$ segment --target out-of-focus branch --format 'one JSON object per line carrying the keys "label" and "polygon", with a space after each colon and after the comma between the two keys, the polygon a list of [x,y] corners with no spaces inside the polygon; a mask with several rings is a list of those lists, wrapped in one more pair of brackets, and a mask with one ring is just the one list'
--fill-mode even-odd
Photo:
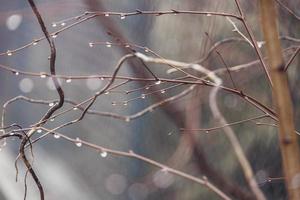
{"label": "out-of-focus branch", "polygon": [[[210,106],[214,116],[223,125],[228,124],[220,111],[217,104],[217,94],[222,84],[222,80],[218,77],[217,77],[215,73],[197,64],[190,64],[171,60],[161,59],[149,57],[145,55],[140,53],[134,54],[139,58],[143,60],[144,62],[164,64],[169,64],[180,67],[185,67],[188,65],[192,65],[192,68],[206,75],[213,81],[215,86],[212,90],[209,97],[210,101]],[[241,146],[238,140],[230,126],[224,126],[224,130],[234,150],[239,162],[241,165],[247,182],[258,200],[266,200],[256,181],[253,173],[252,169],[248,160],[244,154]]]}
{"label": "out-of-focus branch", "polygon": [[280,1],[281,0],[275,0],[278,4],[278,5],[289,13],[298,20],[300,20],[300,16],[299,16],[287,6]]}
{"label": "out-of-focus branch", "polygon": [[165,165],[161,163],[155,161],[151,159],[138,154],[130,150],[130,151],[126,152],[103,147],[86,141],[84,141],[78,138],[74,139],[60,133],[44,128],[41,128],[44,130],[53,134],[57,134],[58,135],[62,138],[75,144],[81,143],[80,144],[85,146],[96,150],[100,152],[105,152],[109,154],[137,159],[156,167],[160,168],[162,170],[166,173],[171,173],[178,176],[194,182],[196,183],[204,186],[211,191],[217,195],[222,199],[227,200],[231,200],[231,198],[229,197],[218,188],[206,179],[204,178],[199,178],[194,176]]}
{"label": "out-of-focus branch", "polygon": [[237,6],[239,12],[242,19],[243,20],[241,20],[246,30],[250,37],[250,39],[252,43],[254,48],[257,55],[258,56],[263,68],[266,75],[271,86],[272,86],[272,80],[270,76],[269,72],[265,63],[263,59],[263,56],[259,49],[257,42],[253,33],[249,26],[241,6],[240,1],[241,0],[235,0],[235,2]]}
{"label": "out-of-focus branch", "polygon": [[278,38],[277,17],[273,0],[260,0],[261,22],[265,40],[266,40],[267,52],[269,59],[269,63],[271,70],[272,79],[274,83],[273,92],[274,104],[278,113],[279,125],[279,140],[282,158],[284,175],[289,198],[291,200],[296,200],[300,199],[300,188],[298,184],[298,178],[300,171],[300,155],[299,151],[298,138],[294,131],[294,127],[293,110],[287,75],[284,69],[284,63],[282,55],[280,42]]}

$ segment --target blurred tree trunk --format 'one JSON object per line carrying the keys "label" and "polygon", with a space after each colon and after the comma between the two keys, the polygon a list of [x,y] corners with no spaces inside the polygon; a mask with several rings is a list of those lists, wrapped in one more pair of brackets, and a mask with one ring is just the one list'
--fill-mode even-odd
{"label": "blurred tree trunk", "polygon": [[300,159],[298,142],[294,127],[293,111],[288,83],[288,78],[284,68],[285,67],[281,51],[280,42],[278,36],[276,11],[272,0],[261,0],[261,22],[265,40],[266,40],[267,54],[269,58],[269,62],[273,84],[273,97],[279,121],[279,135],[282,158],[286,185],[288,192],[289,199],[293,200],[300,199],[300,193],[299,180],[300,166]]}

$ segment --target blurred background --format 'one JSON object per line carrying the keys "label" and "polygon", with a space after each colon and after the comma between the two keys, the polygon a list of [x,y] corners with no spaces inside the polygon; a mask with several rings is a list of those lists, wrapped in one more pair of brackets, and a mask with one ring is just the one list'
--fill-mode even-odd
{"label": "blurred background", "polygon": [[[128,122],[103,116],[86,115],[81,122],[61,129],[60,132],[73,138],[77,137],[105,147],[125,151],[132,150],[137,153],[198,177],[204,176],[233,199],[255,199],[246,183],[240,166],[222,128],[208,133],[183,131],[179,129],[208,128],[218,126],[209,108],[209,87],[201,86],[182,98]],[[252,47],[242,39],[240,35],[233,31],[234,27],[225,17],[173,14],[158,16],[129,16],[122,20],[119,16],[99,17],[89,20],[60,33],[55,40],[57,52],[56,68],[57,74],[70,75],[111,75],[120,57],[132,51],[121,45],[96,45],[89,47],[90,42],[118,42],[134,44],[147,47],[162,57],[190,63],[197,62],[206,56],[214,43],[229,38],[239,38],[239,40],[222,44],[217,49],[229,67],[251,62],[258,59]],[[71,200],[140,200],[157,199],[168,200],[219,199],[216,195],[201,186],[134,159],[109,155],[101,157],[98,152],[84,147],[79,148],[71,142],[49,136],[34,144],[34,167],[44,187],[47,200],[58,199]],[[163,1],[129,0],[116,1],[102,0],[40,0],[36,3],[50,32],[61,29],[69,24],[58,23],[56,27],[50,25],[55,22],[82,14],[86,11],[105,11],[128,12],[137,10],[189,10],[225,12],[239,14],[234,1],[213,0],[167,0]],[[252,166],[257,182],[268,199],[287,199],[282,178],[280,154],[276,127],[268,125],[258,125],[254,122],[273,124],[271,120],[263,119],[232,126]],[[0,15],[0,53],[15,49],[44,36],[31,9],[26,1],[14,0],[7,1],[1,0]],[[127,91],[153,84],[153,82],[131,82],[110,93],[99,97],[92,109],[124,115],[134,114],[150,105],[179,93],[189,86],[182,86],[149,95],[144,98],[140,98],[143,94],[163,89],[173,85],[165,83],[127,94]],[[58,97],[51,79],[24,75],[17,76],[13,73],[0,69],[1,93],[0,100],[1,105],[11,98],[21,95],[35,99],[56,100]],[[19,141],[9,139],[0,152],[0,200],[18,200],[23,198],[25,168],[20,161],[19,181],[15,183],[15,173],[14,162],[18,153]],[[19,70],[40,73],[49,71],[49,47],[46,41],[41,41],[36,45],[17,52],[10,56],[0,56],[0,63]],[[272,107],[271,90],[259,62],[232,74],[234,81],[239,89],[254,97],[267,106]],[[238,96],[221,90],[218,95],[218,102],[221,110],[228,122],[238,121],[262,114],[261,112]],[[21,100],[8,105],[4,124],[17,123],[26,128],[39,120],[50,107],[46,105],[32,104]],[[85,100],[103,87],[108,81],[92,78],[85,80],[60,81],[66,98],[78,102]],[[299,116],[299,59],[296,58],[288,69],[290,85],[294,105],[296,129],[300,129]],[[241,0],[242,8],[257,40],[263,43],[259,21],[259,13],[258,2]],[[280,35],[299,38],[299,21],[285,10],[278,7]],[[135,77],[152,77],[139,61],[132,60],[123,65],[120,75]],[[214,51],[200,64],[212,70],[225,67],[218,54]],[[81,110],[74,110],[47,123],[46,127],[53,128],[78,117]],[[148,64],[147,66],[160,78],[179,78],[181,73],[167,73],[168,66]],[[33,200],[39,199],[39,193],[30,175],[28,181],[28,199]],[[299,15],[300,2],[295,0],[281,1]],[[282,47],[286,48],[299,45],[299,40],[282,40]],[[225,86],[234,88],[227,73],[222,75]],[[248,37],[241,23],[233,19],[239,29]],[[132,48],[147,55],[152,55],[147,49]],[[286,61],[292,53],[293,49],[285,51]],[[63,109],[70,108],[70,104],[65,104]],[[201,75],[188,70],[196,75]]]}

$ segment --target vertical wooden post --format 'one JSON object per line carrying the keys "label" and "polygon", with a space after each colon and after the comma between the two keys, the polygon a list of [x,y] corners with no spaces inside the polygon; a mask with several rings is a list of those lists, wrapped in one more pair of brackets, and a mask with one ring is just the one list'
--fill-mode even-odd
{"label": "vertical wooden post", "polygon": [[284,69],[284,65],[283,56],[282,56],[277,25],[277,16],[273,0],[260,0],[261,18],[260,18],[264,36],[266,42],[266,46],[269,68],[271,71],[271,76],[273,83],[273,99],[279,121],[279,137],[285,181],[288,194],[290,200],[300,200],[300,179],[300,168],[300,156],[299,151],[298,138],[294,130],[293,111],[288,83],[287,75]]}

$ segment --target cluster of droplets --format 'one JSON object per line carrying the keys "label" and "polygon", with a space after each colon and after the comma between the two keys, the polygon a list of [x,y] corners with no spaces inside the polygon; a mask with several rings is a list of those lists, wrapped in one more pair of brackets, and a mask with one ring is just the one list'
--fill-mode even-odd
{"label": "cluster of droplets", "polygon": [[[156,91],[148,93],[142,93],[140,96],[123,101],[117,102],[119,101],[112,101],[111,104],[113,106],[121,105],[126,106],[131,102],[135,100],[141,99],[145,99],[148,95],[158,92],[162,93],[160,94],[165,94],[168,88],[164,88],[166,89],[163,89]],[[142,88],[136,89],[129,91],[125,91],[125,94],[128,94],[133,92],[140,91],[142,89],[149,90],[151,86],[159,85],[163,82],[161,80],[157,80],[153,85],[148,85]]]}

